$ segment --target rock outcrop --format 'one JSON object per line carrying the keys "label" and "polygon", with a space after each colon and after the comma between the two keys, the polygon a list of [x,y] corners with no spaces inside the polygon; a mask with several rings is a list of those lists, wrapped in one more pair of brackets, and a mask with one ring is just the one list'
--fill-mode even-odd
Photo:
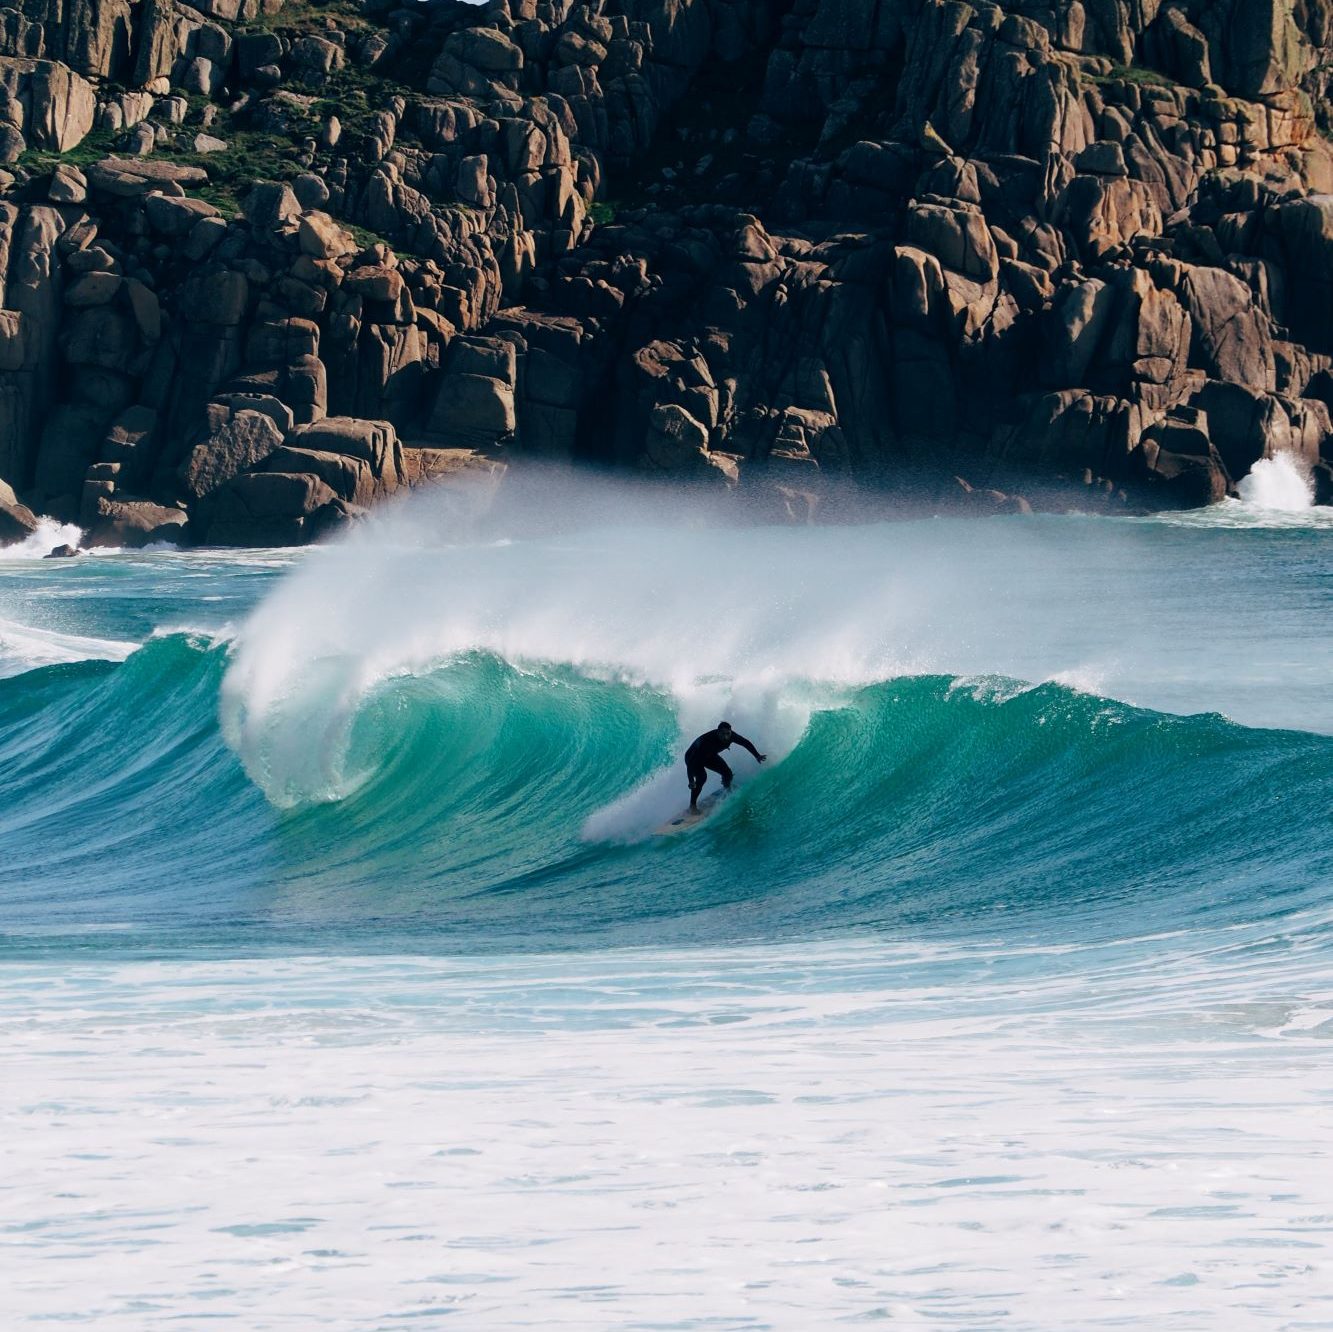
{"label": "rock outcrop", "polygon": [[1056,0],[437,0],[65,0],[16,0],[0,17],[0,472],[20,494],[0,511],[77,519],[96,541],[302,542],[334,529],[400,489],[526,457],[594,460],[773,497],[779,511],[804,514],[821,475],[849,476],[927,506],[1196,506],[1226,495],[1259,458],[1287,451],[1323,478],[1333,457],[1333,170],[1326,82],[1333,67],[1333,0],[1169,0],[1139,5]]}
{"label": "rock outcrop", "polygon": [[0,544],[8,544],[21,541],[38,529],[38,520],[31,510],[20,502],[12,488],[0,480]]}

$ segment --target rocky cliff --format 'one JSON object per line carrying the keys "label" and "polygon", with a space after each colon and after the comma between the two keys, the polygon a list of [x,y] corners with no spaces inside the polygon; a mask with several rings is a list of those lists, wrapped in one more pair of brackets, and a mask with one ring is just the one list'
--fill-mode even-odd
{"label": "rocky cliff", "polygon": [[1298,454],[1328,501],[1333,491],[1333,169],[1326,90],[1333,59],[1333,0],[494,0],[480,7],[455,0],[20,0],[0,14],[0,471],[0,541],[26,531],[34,510],[81,522],[92,541],[302,542],[343,523],[382,496],[466,468],[496,469],[521,456],[599,461],[757,493],[799,517],[827,474],[849,475],[928,504],[1196,505],[1219,499],[1264,455]]}

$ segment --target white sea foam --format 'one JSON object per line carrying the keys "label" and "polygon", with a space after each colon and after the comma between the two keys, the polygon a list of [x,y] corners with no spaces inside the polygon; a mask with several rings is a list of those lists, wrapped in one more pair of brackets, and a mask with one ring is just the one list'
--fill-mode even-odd
{"label": "white sea foam", "polygon": [[1228,498],[1207,508],[1156,514],[1149,518],[1129,520],[1147,525],[1189,529],[1259,531],[1271,530],[1288,531],[1333,532],[1333,506],[1315,506],[1288,509],[1268,508],[1234,498]]}
{"label": "white sea foam", "polygon": [[26,963],[0,970],[2,1196],[0,1267],[7,1328],[56,1323],[108,1332],[203,1326],[220,1315],[245,1328],[300,1332],[311,1327],[409,1329],[448,1315],[467,1328],[822,1328],[869,1321],[942,1328],[1233,1330],[1328,1326],[1333,1319],[1333,1232],[1325,1175],[1331,1013],[1318,967],[1185,959],[1065,957],[1034,974],[1016,944],[993,975],[984,956],[934,956],[901,945],[807,946],[770,950],[454,960],[372,958],[128,964]]}
{"label": "white sea foam", "polygon": [[44,517],[39,520],[37,529],[22,541],[6,546],[0,546],[0,562],[10,562],[40,560],[57,548],[64,545],[78,546],[84,533],[77,525],[60,523],[53,519]]}

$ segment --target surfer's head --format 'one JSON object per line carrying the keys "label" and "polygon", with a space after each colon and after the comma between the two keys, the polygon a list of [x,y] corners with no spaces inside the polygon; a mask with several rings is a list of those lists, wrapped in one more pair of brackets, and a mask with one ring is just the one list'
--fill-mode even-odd
{"label": "surfer's head", "polygon": [[730,723],[726,721],[720,721],[716,729],[719,734],[726,736],[732,734],[733,729]]}

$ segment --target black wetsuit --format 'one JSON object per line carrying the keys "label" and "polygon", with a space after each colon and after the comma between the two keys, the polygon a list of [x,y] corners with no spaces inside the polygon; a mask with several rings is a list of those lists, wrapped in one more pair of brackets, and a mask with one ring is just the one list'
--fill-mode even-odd
{"label": "black wetsuit", "polygon": [[751,741],[733,731],[725,736],[715,729],[700,736],[690,745],[685,755],[692,804],[707,781],[707,771],[711,770],[720,774],[725,787],[731,787],[734,772],[721,757],[721,752],[727,749],[734,743],[749,751],[761,763],[763,759]]}

